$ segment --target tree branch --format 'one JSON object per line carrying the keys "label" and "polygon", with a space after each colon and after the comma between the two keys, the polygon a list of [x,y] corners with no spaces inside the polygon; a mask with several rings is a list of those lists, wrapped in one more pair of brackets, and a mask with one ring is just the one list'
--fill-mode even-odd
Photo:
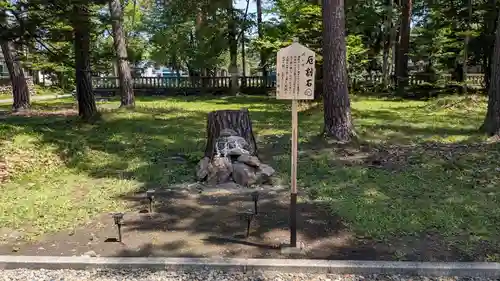
{"label": "tree branch", "polygon": [[[37,35],[32,33],[29,29],[26,29],[26,30],[31,37],[45,49],[52,55],[56,57],[60,56],[55,52],[50,49],[45,43],[40,40]],[[19,23],[21,30],[25,30],[23,27],[24,25],[24,21],[14,9],[9,9],[9,10],[14,16]],[[75,68],[77,67],[73,64],[69,62],[63,60],[62,63],[70,67]],[[56,47],[50,46],[54,49],[58,49]]]}
{"label": "tree branch", "polygon": [[[246,21],[248,13],[250,0],[247,0],[247,3],[244,16],[243,19],[243,21]],[[239,41],[241,38],[245,30],[244,28],[241,28],[241,30],[237,37],[237,41]]]}

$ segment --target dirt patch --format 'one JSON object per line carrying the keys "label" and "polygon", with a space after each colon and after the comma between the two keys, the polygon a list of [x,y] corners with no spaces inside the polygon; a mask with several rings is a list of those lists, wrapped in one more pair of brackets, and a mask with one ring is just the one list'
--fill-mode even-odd
{"label": "dirt patch", "polygon": [[[242,213],[248,210],[253,210],[254,205],[249,192],[177,192],[167,191],[157,194],[152,213],[144,213],[149,208],[147,199],[142,195],[130,196],[129,199],[135,201],[135,211],[126,213],[122,230],[123,242],[105,242],[116,240],[118,234],[112,218],[108,213],[98,217],[94,222],[74,230],[66,231],[47,236],[36,242],[11,242],[0,247],[0,254],[34,255],[78,256],[90,253],[100,256],[158,256],[193,257],[283,258],[279,250],[279,245],[289,240],[288,221],[288,197],[287,190],[271,192],[261,192],[258,204],[258,213],[251,226],[250,237],[245,237],[247,223]],[[332,215],[325,203],[317,202],[300,202],[298,206],[299,215],[298,226],[298,239],[305,249],[307,258],[322,259],[402,260],[464,260],[460,253],[444,244],[435,236],[412,237],[411,242],[402,238],[384,243],[361,237],[356,237],[337,216]]]}
{"label": "dirt patch", "polygon": [[[379,168],[392,171],[400,171],[411,165],[418,165],[432,161],[437,162],[441,161],[442,164],[453,166],[461,159],[466,159],[477,155],[481,156],[499,148],[500,142],[496,141],[492,139],[487,142],[482,142],[470,144],[443,143],[435,142],[419,143],[404,145],[388,144],[356,143],[343,145],[334,142],[330,143],[322,137],[313,137],[309,142],[302,145],[302,154],[306,155],[312,159],[329,156],[332,165],[347,166],[362,166],[374,168]],[[265,146],[260,150],[272,156],[279,155],[283,152],[276,149],[277,144],[272,146]],[[268,142],[281,143],[274,139]]]}
{"label": "dirt patch", "polygon": [[4,111],[0,111],[0,120],[5,119],[12,117],[63,117],[78,116],[78,111],[74,108],[69,108],[65,109],[55,109],[51,111],[34,109],[30,110],[23,111],[17,112]]}
{"label": "dirt patch", "polygon": [[9,173],[7,168],[7,164],[4,158],[0,157],[0,183],[6,182],[7,181],[9,177]]}
{"label": "dirt patch", "polygon": [[35,117],[45,117],[54,116],[63,117],[72,116],[76,116],[78,115],[78,111],[74,108],[66,108],[64,109],[55,109],[51,111],[45,110],[36,109],[25,111],[18,112],[14,113],[11,113],[11,116]]}

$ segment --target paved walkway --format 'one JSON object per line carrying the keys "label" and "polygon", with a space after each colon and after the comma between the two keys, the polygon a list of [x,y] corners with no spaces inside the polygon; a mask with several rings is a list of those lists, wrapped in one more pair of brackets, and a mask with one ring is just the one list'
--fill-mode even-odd
{"label": "paved walkway", "polygon": [[[33,96],[31,97],[31,101],[51,100],[56,99],[70,97],[73,95],[69,94],[65,94],[63,95],[56,95],[38,96]],[[11,103],[14,101],[11,99],[1,99],[0,102],[0,104],[5,103]]]}

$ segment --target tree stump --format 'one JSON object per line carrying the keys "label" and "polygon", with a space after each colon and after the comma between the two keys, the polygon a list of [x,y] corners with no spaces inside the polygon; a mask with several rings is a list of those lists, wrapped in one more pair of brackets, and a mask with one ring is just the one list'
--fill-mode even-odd
{"label": "tree stump", "polygon": [[205,151],[205,157],[212,159],[217,150],[216,145],[217,139],[221,136],[221,132],[232,130],[236,133],[237,136],[243,137],[248,145],[248,151],[250,155],[257,156],[257,147],[253,131],[249,111],[245,108],[238,110],[222,110],[210,112],[208,115],[207,126],[207,143]]}
{"label": "tree stump", "polygon": [[205,181],[211,185],[223,184],[231,182],[248,187],[257,184],[266,183],[275,172],[271,166],[261,163],[257,155],[257,147],[252,127],[249,111],[246,109],[239,110],[221,110],[208,113],[207,128],[207,143],[205,151],[205,156],[198,164],[196,175],[198,180]]}

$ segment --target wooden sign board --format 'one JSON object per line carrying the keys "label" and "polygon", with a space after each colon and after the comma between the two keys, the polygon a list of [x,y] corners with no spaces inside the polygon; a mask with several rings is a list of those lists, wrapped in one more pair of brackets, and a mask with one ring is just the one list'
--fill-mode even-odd
{"label": "wooden sign board", "polygon": [[314,99],[315,63],[315,53],[306,47],[296,42],[294,42],[289,46],[280,50],[277,55],[277,90],[276,95],[277,99],[298,100],[307,100]]}

